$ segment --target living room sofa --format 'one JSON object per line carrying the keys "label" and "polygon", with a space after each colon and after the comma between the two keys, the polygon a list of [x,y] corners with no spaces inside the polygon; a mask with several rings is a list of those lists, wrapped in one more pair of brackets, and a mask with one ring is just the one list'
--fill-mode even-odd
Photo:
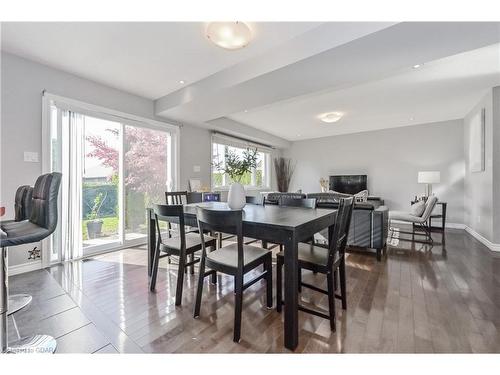
{"label": "living room sofa", "polygon": [[[369,251],[375,251],[377,260],[381,260],[382,253],[386,248],[389,225],[389,210],[384,204],[384,200],[378,197],[369,196],[366,202],[355,202],[349,233],[348,244],[350,247],[354,247]],[[339,198],[349,195],[329,192],[323,193],[311,193],[307,194],[297,193],[278,193],[274,192],[266,195],[265,199],[270,203],[278,203],[281,196],[300,198],[315,198],[317,202],[318,207],[337,209]],[[324,238],[327,238],[327,231],[325,230],[320,233]]]}

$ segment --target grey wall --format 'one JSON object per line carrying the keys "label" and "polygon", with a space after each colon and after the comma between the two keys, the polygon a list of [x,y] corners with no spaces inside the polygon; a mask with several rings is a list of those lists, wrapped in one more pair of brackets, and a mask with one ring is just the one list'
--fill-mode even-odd
{"label": "grey wall", "polygon": [[408,210],[410,201],[415,195],[424,193],[424,186],[417,183],[417,172],[425,170],[441,171],[441,183],[433,186],[434,193],[442,200],[448,202],[448,222],[463,224],[464,220],[463,212],[464,200],[464,132],[462,119],[444,122],[330,137],[294,142],[289,150],[285,150],[285,155],[291,158],[297,163],[292,182],[291,191],[301,189],[305,192],[316,192],[320,190],[319,178],[335,174],[367,174],[370,194],[382,197],[391,210]]}
{"label": "grey wall", "polygon": [[[1,138],[0,147],[1,160],[0,203],[7,208],[5,219],[13,218],[13,204],[15,191],[20,184],[33,184],[42,171],[41,163],[23,162],[23,151],[37,151],[41,159],[42,127],[41,121],[42,101],[42,89],[51,93],[136,115],[161,121],[162,119],[154,116],[154,106],[153,101],[123,92],[7,53],[1,52],[1,123],[0,134]],[[209,183],[210,149],[210,134],[208,130],[184,125],[181,129],[180,166],[180,186],[186,188],[188,177],[195,177],[199,174],[191,173],[194,165],[201,165],[200,175],[204,183]],[[26,250],[32,246],[22,246],[11,250],[9,262],[12,265],[26,263]]]}
{"label": "grey wall", "polygon": [[[500,180],[500,86],[490,90],[467,115],[464,120],[464,151],[466,162],[465,187],[465,224],[472,229],[493,243],[500,243],[500,231],[494,229],[500,227],[500,198],[499,194]],[[471,119],[483,109],[485,109],[485,171],[471,173],[469,162]]]}
{"label": "grey wall", "polygon": [[[466,161],[465,176],[465,200],[464,223],[478,233],[491,241],[493,232],[493,118],[492,114],[493,102],[492,92],[491,89],[469,113],[464,120],[464,152]],[[471,119],[485,107],[485,171],[472,173],[470,170],[469,155],[470,147],[470,137]]]}

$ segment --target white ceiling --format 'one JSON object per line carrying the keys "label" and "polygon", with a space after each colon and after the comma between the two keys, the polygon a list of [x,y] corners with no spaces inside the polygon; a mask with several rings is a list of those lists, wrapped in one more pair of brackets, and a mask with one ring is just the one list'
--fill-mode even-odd
{"label": "white ceiling", "polygon": [[[495,44],[490,46],[426,63],[419,69],[408,68],[394,73],[390,77],[342,89],[326,91],[271,104],[266,106],[230,115],[229,118],[284,138],[290,141],[396,127],[463,118],[489,88],[500,85],[500,44]],[[344,116],[339,122],[327,124],[320,121],[317,116],[322,113],[332,111],[344,112]]]}
{"label": "white ceiling", "polygon": [[2,50],[132,93],[153,99],[166,95],[184,86],[178,82],[182,80],[188,85],[217,72],[269,50],[321,24],[310,22],[276,22],[248,23],[253,33],[253,41],[244,49],[233,51],[228,51],[213,45],[205,37],[205,23],[185,22],[132,23],[114,22],[67,22],[24,22],[4,23],[2,25]]}
{"label": "white ceiling", "polygon": [[[248,23],[255,34],[252,42],[243,50],[229,51],[213,46],[204,36],[205,23],[2,23],[2,50],[138,95],[155,100],[155,114],[167,119],[240,134],[286,148],[290,141],[462,118],[488,89],[500,84],[500,23],[463,22],[403,23],[348,22],[304,23],[296,22]],[[316,119],[317,114],[331,111],[345,112],[345,116],[337,123],[325,124]],[[423,68],[413,70],[411,65],[423,62]]]}

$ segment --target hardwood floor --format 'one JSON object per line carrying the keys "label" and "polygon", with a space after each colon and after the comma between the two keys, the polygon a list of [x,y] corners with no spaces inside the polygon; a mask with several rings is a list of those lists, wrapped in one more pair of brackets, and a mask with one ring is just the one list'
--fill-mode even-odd
{"label": "hardwood floor", "polygon": [[[245,291],[241,343],[235,344],[232,340],[234,309],[233,280],[227,276],[218,276],[218,285],[210,285],[206,278],[200,319],[193,319],[192,315],[197,275],[186,274],[182,307],[175,307],[176,266],[161,259],[156,293],[149,293],[145,248],[133,248],[9,278],[11,293],[32,293],[35,299],[29,307],[15,315],[21,334],[46,333],[58,338],[58,352],[112,353],[121,352],[181,353],[196,352],[221,353],[244,352],[290,352],[283,347],[283,332],[282,315],[265,308],[265,285],[262,281]],[[500,352],[500,258],[463,231],[449,229],[446,233],[446,247],[423,245],[397,240],[390,246],[382,262],[377,262],[374,255],[358,252],[349,253],[347,261],[347,311],[343,311],[337,300],[337,333],[332,333],[326,320],[300,312],[300,340],[296,352],[329,353],[425,353],[444,352],[453,353]],[[304,289],[302,301],[327,309],[327,297]],[[325,286],[325,276],[304,272],[304,281]],[[10,341],[16,338],[9,318]],[[436,241],[441,241],[441,234],[435,234]]]}

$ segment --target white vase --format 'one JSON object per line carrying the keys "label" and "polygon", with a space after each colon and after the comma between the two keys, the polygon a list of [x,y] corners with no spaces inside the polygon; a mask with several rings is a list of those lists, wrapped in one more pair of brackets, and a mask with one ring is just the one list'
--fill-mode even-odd
{"label": "white vase", "polygon": [[228,195],[228,206],[232,209],[237,210],[241,209],[245,206],[246,202],[246,196],[244,188],[240,183],[234,182],[230,187],[230,189]]}

